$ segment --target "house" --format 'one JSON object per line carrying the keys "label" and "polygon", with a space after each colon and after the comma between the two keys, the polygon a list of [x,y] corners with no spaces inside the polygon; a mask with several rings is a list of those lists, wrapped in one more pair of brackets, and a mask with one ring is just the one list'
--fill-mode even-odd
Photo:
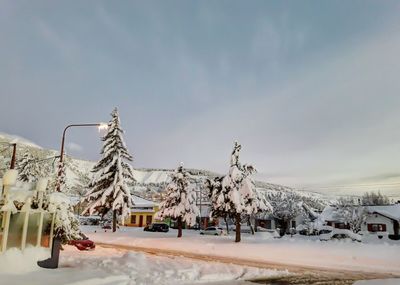
{"label": "house", "polygon": [[332,206],[326,206],[320,215],[319,220],[324,224],[331,227],[341,229],[350,229],[350,225],[346,223],[343,217],[340,213],[338,207]]}
{"label": "house", "polygon": [[365,221],[362,225],[362,231],[379,236],[380,233],[388,234],[389,238],[393,239],[398,240],[400,239],[400,232],[399,228],[400,218],[400,204],[394,204],[396,205],[374,206],[366,206],[367,216]]}
{"label": "house", "polygon": [[270,214],[259,214],[257,218],[255,220],[255,224],[256,228],[259,227],[270,230],[274,230],[278,227],[277,222],[276,222],[274,217]]}
{"label": "house", "polygon": [[210,199],[207,192],[203,189],[202,191],[200,187],[198,187],[199,190],[195,191],[195,196],[196,206],[198,207],[199,211],[199,217],[197,217],[195,227],[197,227],[201,229],[204,229],[210,226],[218,225],[219,223],[219,219],[210,219],[211,205]]}
{"label": "house", "polygon": [[[399,203],[394,205],[372,206],[359,206],[364,208],[366,213],[365,221],[361,225],[361,232],[367,233],[381,237],[385,234],[391,239],[400,240],[400,231],[399,227],[400,221],[400,207]],[[318,220],[324,225],[330,226],[334,228],[345,229],[350,229],[350,225],[346,223],[340,211],[340,208],[333,206],[327,206],[322,212]]]}
{"label": "house", "polygon": [[261,227],[268,230],[273,230],[280,229],[282,234],[285,233],[290,234],[292,229],[296,229],[297,226],[305,222],[305,216],[301,214],[298,215],[294,218],[288,221],[285,229],[283,231],[280,227],[279,219],[278,219],[271,214],[267,213],[261,213],[263,214],[258,214],[256,220],[255,218],[255,222],[256,228]]}
{"label": "house", "polygon": [[152,201],[144,199],[136,195],[132,195],[135,205],[132,206],[131,210],[130,215],[125,221],[125,226],[139,227],[143,227],[154,222],[155,218],[154,217],[158,209],[158,204]]}

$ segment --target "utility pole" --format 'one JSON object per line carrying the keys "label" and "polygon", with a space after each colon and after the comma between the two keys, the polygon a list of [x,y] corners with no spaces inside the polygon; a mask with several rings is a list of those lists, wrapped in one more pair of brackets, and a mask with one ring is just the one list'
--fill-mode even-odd
{"label": "utility pole", "polygon": [[9,144],[13,146],[13,150],[11,162],[10,167],[10,169],[15,169],[16,159],[16,148],[17,144],[15,143],[11,144]]}

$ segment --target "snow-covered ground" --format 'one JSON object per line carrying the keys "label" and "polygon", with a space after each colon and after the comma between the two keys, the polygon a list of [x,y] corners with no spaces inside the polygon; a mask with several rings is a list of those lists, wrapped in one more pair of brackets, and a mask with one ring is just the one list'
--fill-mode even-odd
{"label": "snow-covered ground", "polygon": [[[61,253],[60,268],[55,270],[40,268],[32,265],[32,256],[33,250],[29,251],[26,256],[20,254],[16,255],[14,251],[7,255],[14,258],[4,260],[0,255],[0,284],[9,285],[40,285],[47,284],[70,285],[141,285],[156,284],[160,285],[179,284],[188,284],[225,282],[220,284],[243,284],[245,280],[257,277],[268,277],[285,275],[289,272],[255,268],[212,262],[196,261],[181,257],[173,257],[157,256],[140,253],[97,247],[95,251],[85,252],[80,252],[73,247],[67,246]],[[27,266],[28,262],[32,266]]]}
{"label": "snow-covered ground", "polygon": [[362,243],[347,241],[329,241],[323,242],[300,236],[291,237],[285,237],[281,239],[275,239],[268,233],[256,233],[256,235],[244,234],[242,242],[238,244],[233,242],[233,236],[201,236],[198,231],[185,230],[181,239],[176,238],[176,231],[172,229],[167,233],[158,233],[144,232],[142,228],[134,228],[122,227],[117,233],[105,232],[97,227],[85,227],[84,230],[89,237],[96,242],[145,248],[159,249],[228,258],[239,260],[273,263],[330,269],[361,271],[367,272],[400,274],[400,242]]}
{"label": "snow-covered ground", "polygon": [[[143,232],[143,228],[120,228],[117,233],[106,232],[98,227],[84,227],[84,231],[95,241],[112,244],[157,249],[161,249],[219,257],[229,258],[234,261],[239,260],[256,261],[259,267],[246,266],[228,263],[205,261],[177,256],[153,255],[127,249],[107,248],[99,246],[93,251],[85,252],[79,251],[73,247],[66,246],[60,257],[60,268],[55,270],[38,268],[33,260],[39,256],[43,260],[48,253],[41,249],[28,248],[24,254],[16,250],[11,250],[0,256],[0,284],[15,285],[29,284],[34,285],[52,284],[67,285],[124,285],[157,284],[161,285],[178,284],[228,284],[237,285],[250,284],[246,280],[283,276],[291,274],[286,270],[267,269],[262,263],[278,263],[290,265],[311,266],[333,269],[359,270],[371,273],[375,272],[400,274],[400,245],[392,244],[365,244],[353,242],[323,242],[308,240],[300,236],[292,238],[274,239],[267,233],[258,233],[254,236],[243,234],[243,240],[240,244],[233,243],[233,236],[200,236],[198,231],[185,230],[183,238],[177,239],[175,230],[165,233],[155,233]],[[400,284],[399,279],[360,281],[356,285]]]}

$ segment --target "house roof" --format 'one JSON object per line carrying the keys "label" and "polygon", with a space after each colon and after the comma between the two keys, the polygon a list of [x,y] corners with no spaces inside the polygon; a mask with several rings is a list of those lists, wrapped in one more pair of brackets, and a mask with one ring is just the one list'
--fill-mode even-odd
{"label": "house roof", "polygon": [[396,205],[377,206],[368,206],[366,207],[368,212],[371,213],[377,213],[382,215],[391,219],[400,221],[400,204],[394,204]]}
{"label": "house roof", "polygon": [[133,201],[134,201],[134,205],[133,208],[138,207],[153,207],[158,205],[158,204],[152,201],[148,200],[145,199],[135,195],[132,195]]}
{"label": "house roof", "polygon": [[[366,209],[368,213],[377,213],[394,220],[399,220],[400,222],[400,204],[394,204],[396,205],[376,206],[364,206]],[[333,206],[327,206],[323,211],[320,216],[320,219],[326,221],[341,221],[342,219],[339,213],[337,208]]]}
{"label": "house roof", "polygon": [[325,221],[342,221],[342,217],[338,214],[338,210],[337,207],[331,206],[326,206],[320,215],[320,220]]}

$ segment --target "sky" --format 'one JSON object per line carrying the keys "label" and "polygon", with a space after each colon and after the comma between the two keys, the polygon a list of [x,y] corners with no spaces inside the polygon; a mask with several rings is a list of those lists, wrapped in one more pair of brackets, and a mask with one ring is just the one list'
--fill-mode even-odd
{"label": "sky", "polygon": [[[25,137],[46,148],[59,149],[62,131],[65,126],[72,123],[108,122],[113,107],[118,107],[127,145],[134,158],[134,167],[175,168],[182,160],[187,167],[226,173],[233,144],[237,139],[242,145],[241,162],[254,164],[258,171],[257,179],[322,192],[351,194],[369,190],[378,190],[400,197],[400,56],[400,3],[396,1],[130,1],[16,1],[0,0],[0,131]],[[73,128],[67,132],[67,153],[77,157],[94,160],[99,158],[101,133],[92,128]]]}

